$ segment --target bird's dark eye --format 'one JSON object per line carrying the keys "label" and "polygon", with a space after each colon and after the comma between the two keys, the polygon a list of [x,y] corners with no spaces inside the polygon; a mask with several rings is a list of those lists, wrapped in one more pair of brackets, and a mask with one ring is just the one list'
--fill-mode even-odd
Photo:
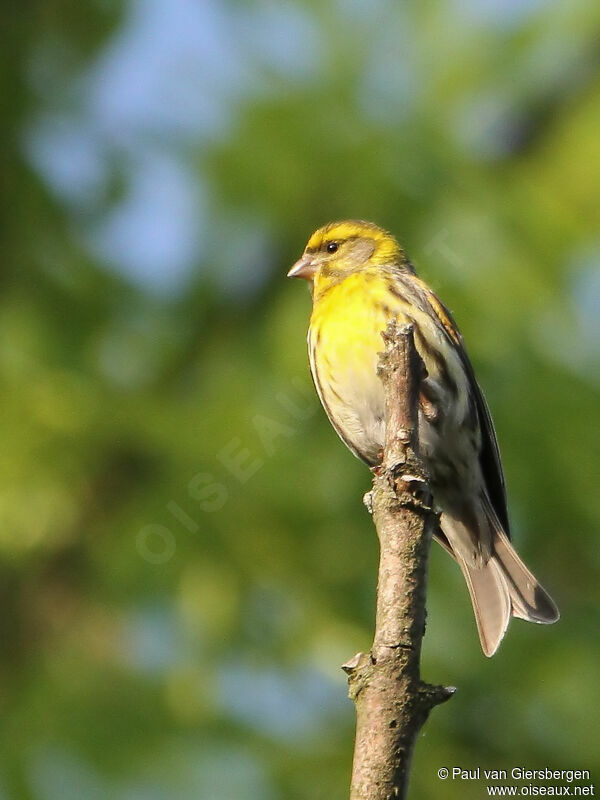
{"label": "bird's dark eye", "polygon": [[327,252],[331,254],[336,252],[337,251],[339,246],[337,242],[331,242],[327,244],[326,248]]}

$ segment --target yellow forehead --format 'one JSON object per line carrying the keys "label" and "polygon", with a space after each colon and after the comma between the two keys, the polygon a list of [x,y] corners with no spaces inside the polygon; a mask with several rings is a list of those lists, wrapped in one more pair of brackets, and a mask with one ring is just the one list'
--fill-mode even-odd
{"label": "yellow forehead", "polygon": [[312,234],[307,244],[306,249],[310,251],[316,251],[320,249],[325,242],[336,241],[340,242],[357,237],[368,237],[378,241],[382,241],[389,238],[389,234],[384,230],[373,223],[359,220],[349,220],[330,223],[320,228]]}

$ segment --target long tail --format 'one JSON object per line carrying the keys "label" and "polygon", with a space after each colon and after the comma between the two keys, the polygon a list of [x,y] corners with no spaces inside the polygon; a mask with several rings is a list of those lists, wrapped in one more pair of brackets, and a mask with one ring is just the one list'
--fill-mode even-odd
{"label": "long tail", "polygon": [[558,620],[559,612],[555,603],[520,558],[493,513],[484,513],[483,517],[489,526],[488,531],[478,531],[477,541],[485,544],[479,557],[474,557],[472,547],[473,537],[469,533],[469,541],[465,541],[466,526],[461,521],[442,513],[442,529],[447,539],[451,553],[460,565],[470,593],[482,649],[486,656],[492,656],[496,651],[506,631],[511,615],[536,623],[549,624]]}

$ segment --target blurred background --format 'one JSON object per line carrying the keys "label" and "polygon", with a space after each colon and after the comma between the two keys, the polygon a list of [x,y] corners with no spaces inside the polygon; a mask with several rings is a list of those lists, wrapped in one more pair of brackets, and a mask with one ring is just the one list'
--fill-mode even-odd
{"label": "blurred background", "polygon": [[460,688],[452,702],[435,710],[417,746],[412,781],[412,797],[481,798],[484,782],[439,782],[438,768],[581,768],[600,781],[599,477],[600,291],[600,4],[587,0],[447,0],[431,3],[378,0],[48,0],[8,5],[2,34],[2,291],[0,295],[1,449],[0,540],[0,799],[5,800],[330,800],[347,797],[355,716],[340,664],[371,643],[378,541],[361,499],[370,474],[340,443],[313,395],[304,346],[311,299],[304,284],[284,279],[314,227],[336,218],[365,217],[395,231],[422,275],[454,310],[498,426],[517,548],[561,606],[562,621],[551,629],[515,621],[494,660],[482,657],[463,577],[441,548],[433,546],[423,677]]}

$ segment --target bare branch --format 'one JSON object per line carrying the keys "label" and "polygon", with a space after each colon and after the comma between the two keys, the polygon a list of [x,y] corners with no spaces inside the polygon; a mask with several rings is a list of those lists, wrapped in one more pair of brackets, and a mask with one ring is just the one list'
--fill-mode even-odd
{"label": "bare branch", "polygon": [[415,347],[412,327],[392,322],[384,334],[385,352],[381,354],[378,372],[384,384],[386,407],[386,437],[382,465],[374,470],[373,488],[365,499],[373,515],[380,543],[380,551],[375,636],[370,654],[358,654],[343,667],[349,676],[350,695],[356,703],[357,726],[350,800],[383,800],[406,797],[412,755],[416,738],[433,707],[449,698],[455,689],[425,684],[420,677],[421,644],[425,629],[425,600],[429,547],[437,521],[425,472],[419,457],[418,426],[419,393],[424,367]]}

